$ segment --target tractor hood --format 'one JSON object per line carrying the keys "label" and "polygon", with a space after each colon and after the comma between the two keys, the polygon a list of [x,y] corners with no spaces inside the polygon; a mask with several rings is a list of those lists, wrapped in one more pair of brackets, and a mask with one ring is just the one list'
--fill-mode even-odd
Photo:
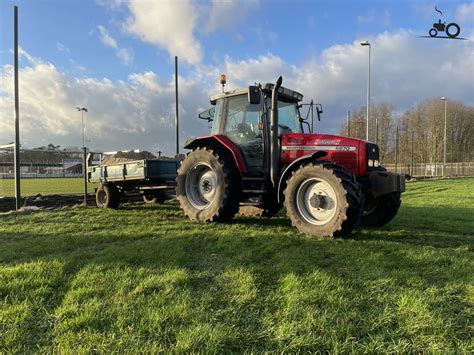
{"label": "tractor hood", "polygon": [[321,134],[284,133],[281,136],[281,164],[288,164],[301,157],[319,152],[324,152],[328,153],[319,159],[324,160],[330,160],[345,166],[349,172],[359,175],[365,175],[368,169],[367,163],[369,158],[374,166],[375,161],[379,162],[379,151],[377,145],[367,141],[359,139],[333,135]]}

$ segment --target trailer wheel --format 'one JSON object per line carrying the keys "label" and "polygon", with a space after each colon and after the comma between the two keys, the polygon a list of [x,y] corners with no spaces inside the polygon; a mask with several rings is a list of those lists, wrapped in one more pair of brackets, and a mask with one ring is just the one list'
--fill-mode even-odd
{"label": "trailer wheel", "polygon": [[397,214],[401,203],[400,193],[390,193],[392,194],[383,195],[378,197],[370,196],[366,196],[363,207],[363,210],[361,220],[361,225],[371,227],[380,227],[385,225],[391,221]]}
{"label": "trailer wheel", "polygon": [[176,194],[181,207],[185,213],[191,220],[195,220],[209,222],[223,222],[232,219],[239,209],[240,192],[241,192],[239,172],[234,165],[233,161],[228,158],[223,156],[218,150],[213,150],[206,148],[197,148],[186,156],[178,170]]}
{"label": "trailer wheel", "polygon": [[116,186],[112,184],[104,184],[99,187],[96,192],[96,203],[97,207],[102,208],[111,208],[115,209],[119,207],[120,201],[120,192]]}
{"label": "trailer wheel", "polygon": [[350,234],[359,223],[362,209],[361,204],[362,199],[360,188],[353,175],[346,172],[343,167],[329,163],[321,164],[308,164],[301,167],[293,173],[288,182],[285,191],[285,207],[293,225],[302,233],[321,236],[332,236],[337,237]]}
{"label": "trailer wheel", "polygon": [[148,193],[143,195],[143,199],[145,203],[150,204],[163,204],[165,201],[165,197],[163,194],[157,193],[152,194]]}

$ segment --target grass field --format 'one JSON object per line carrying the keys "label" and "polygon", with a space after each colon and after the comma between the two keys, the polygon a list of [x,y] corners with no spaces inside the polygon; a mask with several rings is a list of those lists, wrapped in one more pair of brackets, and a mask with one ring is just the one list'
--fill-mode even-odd
{"label": "grass field", "polygon": [[306,351],[337,352],[414,352],[473,353],[474,295],[474,179],[410,183],[403,197],[402,208],[397,218],[383,229],[361,229],[346,239],[322,239],[298,234],[286,218],[258,219],[240,217],[225,225],[198,224],[185,219],[176,205],[170,202],[162,206],[128,204],[117,210],[100,210],[92,208],[69,208],[56,212],[0,216],[0,352],[107,351],[125,352],[154,351],[258,352],[263,351],[286,352]]}
{"label": "grass field", "polygon": [[[41,178],[37,179],[21,179],[21,196],[31,196],[39,194],[43,195],[62,194],[81,194],[84,190],[84,180],[81,178]],[[14,187],[14,179],[0,179],[0,196],[14,196],[15,192]],[[88,184],[88,190],[89,192],[93,191],[95,184]]]}

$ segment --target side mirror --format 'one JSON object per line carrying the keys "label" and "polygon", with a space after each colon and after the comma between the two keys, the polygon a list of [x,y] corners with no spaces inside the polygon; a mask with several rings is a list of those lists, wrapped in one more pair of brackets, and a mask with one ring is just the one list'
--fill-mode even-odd
{"label": "side mirror", "polygon": [[261,97],[259,88],[256,86],[249,86],[248,91],[248,102],[251,104],[260,104]]}
{"label": "side mirror", "polygon": [[215,107],[213,107],[209,109],[200,113],[199,113],[198,117],[201,119],[206,120],[209,122],[212,122],[214,117],[215,109]]}
{"label": "side mirror", "polygon": [[319,122],[321,119],[321,114],[323,113],[322,106],[321,104],[316,104],[316,111],[318,119]]}

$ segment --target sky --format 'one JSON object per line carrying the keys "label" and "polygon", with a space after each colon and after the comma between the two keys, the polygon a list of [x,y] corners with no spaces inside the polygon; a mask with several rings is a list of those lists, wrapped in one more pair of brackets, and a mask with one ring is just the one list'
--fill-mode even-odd
{"label": "sky", "polygon": [[[174,151],[174,55],[179,56],[180,140],[210,133],[209,126],[196,115],[210,106],[208,97],[220,92],[219,75],[225,72],[229,90],[262,82],[274,82],[279,75],[283,75],[283,85],[303,93],[307,103],[312,99],[323,105],[324,113],[315,128],[318,132],[337,133],[349,110],[356,110],[366,104],[368,50],[359,43],[368,40],[371,44],[372,103],[390,102],[399,115],[423,101],[442,96],[474,106],[474,1],[366,1],[198,0],[38,0],[20,1],[2,0],[0,7],[0,146],[14,140],[13,55],[13,5],[19,8],[20,78],[20,121],[22,146],[30,148],[53,143],[62,147],[81,146],[81,117],[75,106],[88,107],[85,116],[85,131],[87,146],[96,151],[139,149],[170,154]],[[447,23],[459,23],[463,40],[422,38],[440,18]],[[435,5],[443,14],[435,11]]]}

